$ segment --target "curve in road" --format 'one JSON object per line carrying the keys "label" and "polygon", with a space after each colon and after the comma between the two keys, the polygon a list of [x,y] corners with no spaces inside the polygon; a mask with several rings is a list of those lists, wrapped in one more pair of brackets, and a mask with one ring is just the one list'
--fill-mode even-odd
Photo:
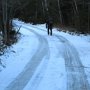
{"label": "curve in road", "polygon": [[35,72],[35,71],[39,65],[43,58],[43,57],[47,55],[47,57],[49,53],[47,52],[49,52],[49,48],[47,40],[43,37],[34,31],[24,26],[23,27],[33,32],[37,37],[39,41],[39,45],[38,48],[35,53],[30,60],[30,61],[26,66],[24,70],[16,77],[14,81],[13,81],[7,86],[5,90],[23,90],[23,89],[27,84],[30,80]]}
{"label": "curve in road", "polygon": [[[82,64],[78,53],[76,49],[67,39],[62,36],[61,36],[54,34],[60,41],[60,43],[61,41],[64,47],[64,51],[63,56],[65,60],[65,63],[67,75],[67,90],[89,90],[90,88],[90,86],[88,82],[87,77],[84,70],[84,66]],[[46,31],[42,29],[34,26],[34,28],[36,28],[43,31]]]}

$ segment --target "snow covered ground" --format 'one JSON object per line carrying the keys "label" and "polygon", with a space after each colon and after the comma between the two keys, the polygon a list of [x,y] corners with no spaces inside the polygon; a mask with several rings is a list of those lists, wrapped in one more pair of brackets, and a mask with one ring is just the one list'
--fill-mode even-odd
{"label": "snow covered ground", "polygon": [[7,52],[2,56],[0,56],[1,61],[2,59],[3,64],[5,64],[6,68],[4,68],[1,66],[0,65],[0,70],[2,70],[0,73],[0,90],[90,90],[90,45],[90,35],[85,36],[83,35],[78,36],[76,35],[71,35],[67,33],[65,33],[61,31],[59,32],[55,27],[53,30],[53,36],[48,36],[46,31],[45,24],[39,25],[35,25],[27,24],[23,22],[16,20],[14,20],[14,23],[19,26],[22,26],[20,30],[21,35],[22,34],[18,42],[8,49],[7,48]]}

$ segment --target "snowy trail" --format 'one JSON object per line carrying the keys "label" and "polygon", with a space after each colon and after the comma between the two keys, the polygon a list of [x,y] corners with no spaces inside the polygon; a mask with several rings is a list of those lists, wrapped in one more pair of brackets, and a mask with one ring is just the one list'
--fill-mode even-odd
{"label": "snowy trail", "polygon": [[81,62],[80,58],[76,49],[75,48],[68,40],[61,36],[57,36],[62,43],[63,43],[64,47],[64,55],[65,63],[67,74],[67,90],[90,90],[90,87],[85,73],[84,68]]}
{"label": "snowy trail", "polygon": [[[35,53],[32,57],[30,61],[26,66],[24,70],[18,75],[19,76],[15,78],[15,80],[10,83],[5,90],[23,90],[23,89],[27,84],[32,77],[35,72],[35,71],[39,65],[41,61],[42,61],[45,56],[47,56],[49,58],[48,56],[49,52],[48,54],[49,50],[48,43],[46,39],[37,33],[32,30],[32,31],[37,37],[39,41],[39,44],[37,49]],[[25,28],[29,30],[29,28],[23,27]]]}
{"label": "snowy trail", "polygon": [[[65,64],[67,75],[67,90],[89,90],[90,88],[87,78],[86,74],[85,73],[84,68],[82,64],[78,53],[76,49],[67,39],[62,36],[61,36],[54,34],[60,41],[60,43],[61,41],[64,47],[64,51],[63,56],[65,60]],[[42,29],[34,26],[34,28],[36,28],[44,31],[46,31]]]}
{"label": "snowy trail", "polygon": [[[57,83],[54,83],[54,79],[55,81],[56,77],[57,76],[58,78],[58,79],[60,78],[59,75],[57,75],[54,73],[53,72],[51,73],[49,77],[51,78],[51,82],[54,84],[51,84],[55,87],[54,88],[49,86],[50,89],[48,89],[47,84],[44,83],[45,79],[48,80],[47,77],[44,77],[44,80],[40,80],[43,79],[44,74],[47,73],[49,76],[49,70],[48,70],[45,72],[44,70],[45,68],[46,67],[47,67],[48,61],[52,62],[53,60],[53,58],[57,59],[57,63],[58,61],[59,62],[59,66],[60,66],[60,58],[58,57],[59,58],[55,57],[62,54],[62,58],[63,57],[65,61],[65,65],[67,76],[67,82],[63,83],[66,84],[67,84],[67,89],[63,89],[66,90],[89,90],[90,88],[87,78],[86,74],[85,73],[84,68],[82,64],[78,53],[75,47],[65,38],[64,37],[54,33],[52,37],[45,37],[42,35],[41,34],[43,33],[40,33],[43,32],[47,31],[43,29],[36,26],[30,25],[26,25],[22,27],[28,30],[30,29],[30,31],[34,33],[37,37],[39,41],[39,44],[37,49],[35,53],[32,57],[30,62],[28,63],[26,67],[21,73],[15,80],[16,81],[11,82],[9,86],[4,90],[24,90],[22,89],[27,90],[43,90],[43,89],[43,85],[45,89],[44,90],[63,90],[61,89],[60,88],[60,84],[55,86],[54,85]],[[35,71],[38,67],[42,61],[44,62],[42,66],[42,67],[42,69],[38,72],[36,76],[32,79],[32,77],[36,71]],[[56,45],[55,47],[55,43],[56,42],[52,41],[51,45],[48,41],[52,39],[48,39],[51,38],[52,38],[56,40],[56,39],[59,40],[60,45],[62,42],[62,45],[57,47]],[[57,53],[55,53],[56,56],[54,57],[54,53],[49,51],[50,48],[48,44],[54,48],[53,50],[57,48],[58,48]],[[62,48],[63,46],[63,52],[59,52],[60,47]],[[47,61],[44,61],[43,57],[47,57]],[[27,84],[32,86],[28,88]],[[52,75],[56,75],[55,78],[54,76],[50,76]],[[54,65],[56,61],[54,61],[53,67]],[[31,27],[33,28],[27,28],[30,26]],[[31,81],[33,82],[29,83],[31,79]],[[40,32],[39,33],[40,29],[42,31]],[[52,45],[53,43],[54,45],[53,47]],[[56,71],[56,72],[60,72],[58,71],[60,70]],[[51,55],[51,56],[49,55],[50,53]],[[61,69],[61,68],[62,67],[58,68]],[[39,78],[34,78],[37,77]],[[32,84],[34,83],[35,85]],[[27,86],[26,88],[24,87]],[[37,87],[39,86],[40,88]],[[25,27],[27,26],[28,26],[28,27]],[[37,60],[38,58],[38,62]],[[46,65],[45,64],[46,62]],[[45,66],[45,67],[44,67],[43,66]],[[45,86],[46,85],[46,88]]]}

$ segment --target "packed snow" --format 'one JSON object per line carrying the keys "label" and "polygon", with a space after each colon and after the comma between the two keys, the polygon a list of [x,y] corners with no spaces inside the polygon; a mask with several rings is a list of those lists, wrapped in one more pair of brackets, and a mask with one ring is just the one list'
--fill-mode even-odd
{"label": "packed snow", "polygon": [[[65,60],[65,54],[64,56],[65,49],[73,49],[73,50],[67,50],[67,52],[71,52],[72,55],[75,55],[69,58],[73,59],[73,57],[79,57],[80,63],[80,64],[85,72],[86,77],[88,77],[83,79],[88,79],[84,82],[88,82],[88,88],[82,90],[89,90],[90,80],[90,35],[80,35],[74,34],[72,35],[67,32],[62,32],[62,30],[61,28],[59,32],[57,28],[53,28],[53,34],[52,36],[48,36],[47,34],[47,30],[44,24],[33,25],[29,23],[25,23],[21,21],[17,20],[14,20],[13,23],[15,27],[20,26],[21,26],[20,31],[21,35],[19,38],[18,42],[14,44],[6,50],[5,54],[1,56],[0,55],[0,59],[3,65],[0,66],[0,71],[1,69],[0,76],[0,90],[73,90],[75,89],[70,89],[69,85],[68,85],[71,81],[68,84],[68,78],[67,76],[71,73],[67,74],[68,72],[67,68],[71,66],[65,65],[67,64]],[[74,64],[78,66],[74,66],[74,67],[78,67],[79,66],[76,64]],[[76,51],[75,52],[73,48],[74,47]],[[67,57],[66,55],[66,59],[70,57]],[[78,53],[79,54],[74,54],[74,53]],[[2,66],[4,65],[5,67]],[[29,75],[24,75],[27,74]]]}

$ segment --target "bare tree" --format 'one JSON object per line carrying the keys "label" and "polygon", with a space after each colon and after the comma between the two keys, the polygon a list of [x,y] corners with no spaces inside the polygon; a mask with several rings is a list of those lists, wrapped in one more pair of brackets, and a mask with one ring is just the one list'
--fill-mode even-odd
{"label": "bare tree", "polygon": [[74,14],[75,19],[74,22],[75,20],[75,25],[80,31],[80,22],[79,13],[78,9],[77,0],[73,0],[73,8],[75,15]]}
{"label": "bare tree", "polygon": [[4,42],[6,45],[7,41],[7,0],[2,0],[2,12],[3,24],[3,28],[4,38]]}
{"label": "bare tree", "polygon": [[24,0],[1,0],[0,4],[1,4],[0,10],[0,14],[2,19],[0,22],[1,26],[0,24],[0,28],[2,28],[3,40],[5,44],[8,44],[10,39],[10,33],[12,30],[11,26],[12,28],[12,20],[14,17],[14,16],[19,9],[20,12],[21,9],[25,7],[28,3]]}
{"label": "bare tree", "polygon": [[43,0],[42,0],[42,4],[43,12],[44,18],[45,16],[45,9]]}
{"label": "bare tree", "polygon": [[46,13],[46,17],[50,16],[49,15],[48,3],[47,0],[44,0]]}
{"label": "bare tree", "polygon": [[88,31],[90,34],[90,3],[88,3]]}
{"label": "bare tree", "polygon": [[60,4],[60,0],[57,0],[58,2],[59,14],[60,23],[63,24],[62,17],[62,13]]}
{"label": "bare tree", "polygon": [[75,5],[76,12],[78,13],[78,9],[76,0],[73,0],[73,1]]}

